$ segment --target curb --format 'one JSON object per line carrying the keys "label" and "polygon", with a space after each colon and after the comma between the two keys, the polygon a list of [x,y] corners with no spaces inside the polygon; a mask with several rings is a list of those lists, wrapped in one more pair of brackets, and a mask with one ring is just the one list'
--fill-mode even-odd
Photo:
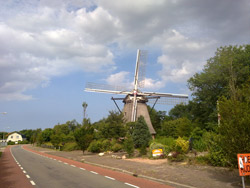
{"label": "curb", "polygon": [[146,179],[147,179],[161,183],[164,183],[168,185],[172,185],[173,187],[173,185],[185,188],[196,188],[196,187],[183,184],[171,181],[164,180],[151,177],[143,175],[136,174],[134,173],[123,169],[111,167],[109,166],[99,164],[86,161],[83,161],[83,163],[84,163],[97,166],[100,167],[106,168],[109,169],[116,171],[122,172],[128,174],[129,174],[135,177],[140,177]]}

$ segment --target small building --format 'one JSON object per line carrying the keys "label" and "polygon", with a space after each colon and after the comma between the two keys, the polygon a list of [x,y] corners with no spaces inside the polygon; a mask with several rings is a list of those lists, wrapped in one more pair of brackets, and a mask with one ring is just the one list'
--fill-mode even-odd
{"label": "small building", "polygon": [[13,133],[11,133],[8,135],[7,142],[11,141],[16,143],[17,145],[18,141],[22,141],[26,140],[25,136],[19,133],[15,132]]}

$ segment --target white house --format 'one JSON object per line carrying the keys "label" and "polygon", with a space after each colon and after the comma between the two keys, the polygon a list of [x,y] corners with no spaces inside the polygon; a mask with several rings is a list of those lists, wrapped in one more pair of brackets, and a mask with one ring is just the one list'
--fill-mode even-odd
{"label": "white house", "polygon": [[17,141],[22,141],[26,139],[24,138],[22,138],[24,137],[20,134],[16,132],[12,133],[8,136],[7,141],[7,142],[11,141],[17,143],[19,142]]}

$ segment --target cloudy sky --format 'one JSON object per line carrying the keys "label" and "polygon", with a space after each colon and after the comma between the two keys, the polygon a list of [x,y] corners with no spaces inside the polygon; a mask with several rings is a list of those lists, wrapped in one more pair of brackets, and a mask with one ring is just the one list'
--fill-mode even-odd
{"label": "cloudy sky", "polygon": [[[115,110],[115,106],[110,99],[112,95],[106,94],[90,93],[84,92],[85,83],[90,82],[113,85],[129,85],[133,80],[137,49],[143,49],[148,51],[148,60],[146,68],[146,81],[144,91],[153,91],[186,94],[191,94],[187,87],[187,79],[197,72],[201,71],[207,59],[213,56],[218,46],[250,44],[250,1],[246,0],[156,0],[115,0],[16,0],[0,0],[0,112],[7,112],[6,116],[0,113],[0,131],[10,131],[26,129],[46,128],[75,119],[81,123],[83,115],[82,102],[88,102],[87,115],[93,123],[107,116],[109,110]],[[168,110],[168,106],[162,106],[160,110]]]}

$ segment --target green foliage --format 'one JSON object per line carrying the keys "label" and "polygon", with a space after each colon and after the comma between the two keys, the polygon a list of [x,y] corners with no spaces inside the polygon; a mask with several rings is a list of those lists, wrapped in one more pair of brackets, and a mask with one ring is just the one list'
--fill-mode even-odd
{"label": "green foliage", "polygon": [[65,144],[62,149],[64,151],[72,151],[80,149],[80,148],[76,142],[69,142]]}
{"label": "green foliage", "polygon": [[155,140],[156,143],[160,143],[160,144],[164,145],[164,149],[166,153],[166,154],[174,150],[175,144],[175,139],[172,137],[166,137],[160,136],[162,137],[157,137]]}
{"label": "green foliage", "polygon": [[169,118],[166,114],[166,111],[157,111],[154,109],[153,109],[149,106],[147,106],[148,108],[149,113],[152,124],[154,128],[157,133],[160,132],[161,128],[161,122],[166,119]]}
{"label": "green foliage", "polygon": [[56,146],[56,149],[60,148],[58,147],[61,146],[61,142],[62,140],[61,136],[56,134],[57,135],[52,135],[51,138],[51,143],[52,143],[55,148]]}
{"label": "green foliage", "polygon": [[124,137],[126,133],[125,122],[124,124],[123,116],[124,115],[117,112],[111,111],[108,113],[110,113],[107,119],[104,119],[95,124],[95,127],[98,132],[96,135],[96,138],[99,139],[113,139],[111,138],[117,139],[120,137]]}
{"label": "green foliage", "polygon": [[169,116],[174,119],[182,118],[185,117],[191,119],[191,117],[189,116],[191,116],[190,112],[191,108],[191,105],[179,104],[176,105],[176,106],[169,111]]}
{"label": "green foliage", "polygon": [[102,142],[98,140],[97,142],[97,140],[93,140],[90,144],[88,148],[88,151],[94,153],[98,153],[102,151]]}
{"label": "green foliage", "polygon": [[150,145],[149,149],[150,151],[150,156],[152,156],[152,151],[155,149],[162,149],[163,153],[163,156],[162,156],[160,157],[164,157],[165,154],[166,155],[167,154],[165,150],[165,146],[163,144],[155,142],[152,142]]}
{"label": "green foliage", "polygon": [[90,144],[93,139],[93,134],[94,130],[91,126],[90,124],[85,124],[85,125],[80,128],[79,127],[76,131],[75,129],[74,135],[75,139],[76,142],[83,152],[88,148]]}
{"label": "green foliage", "polygon": [[126,137],[126,139],[125,139],[123,147],[124,149],[127,153],[129,157],[132,157],[134,153],[134,143],[131,135],[129,134],[127,134]]}
{"label": "green foliage", "polygon": [[199,152],[207,151],[207,143],[202,139],[198,139],[200,140],[194,140],[192,144],[192,148]]}
{"label": "green foliage", "polygon": [[231,166],[237,166],[237,157],[234,157],[239,153],[246,153],[250,151],[250,128],[249,124],[250,120],[250,93],[249,84],[242,89],[241,90],[237,90],[233,97],[229,99],[222,97],[219,103],[219,106],[221,118],[221,123],[218,128],[219,136],[218,144],[224,152],[225,157]]}
{"label": "green foliage", "polygon": [[178,138],[179,137],[189,137],[193,128],[191,121],[185,117],[184,118],[180,118],[175,120],[168,121],[164,121],[162,125],[162,129],[161,133],[163,136],[170,137]]}
{"label": "green foliage", "polygon": [[2,152],[0,152],[0,159],[2,155]]}
{"label": "green foliage", "polygon": [[106,139],[102,141],[102,149],[105,151],[111,151],[111,147],[112,145],[110,140]]}
{"label": "green foliage", "polygon": [[6,144],[9,145],[15,145],[15,142],[10,141]]}
{"label": "green foliage", "polygon": [[136,148],[146,147],[148,146],[149,142],[152,138],[147,125],[145,121],[143,116],[140,116],[136,122],[132,136],[135,147]]}
{"label": "green foliage", "polygon": [[111,149],[113,152],[117,152],[121,150],[122,149],[122,145],[118,143],[115,143],[111,148]]}
{"label": "green foliage", "polygon": [[213,130],[213,127],[207,127],[207,123],[217,122],[216,103],[219,97],[223,96],[227,97],[230,96],[230,91],[233,87],[232,88],[232,83],[234,83],[234,88],[240,87],[244,83],[249,79],[250,71],[250,45],[246,45],[242,46],[231,46],[221,47],[216,51],[215,56],[209,59],[202,72],[196,74],[188,80],[189,88],[193,92],[192,95],[194,96],[193,101],[193,106],[191,112],[195,120],[202,126],[208,130]]}
{"label": "green foliage", "polygon": [[181,153],[187,153],[189,146],[189,141],[184,140],[184,139],[180,137],[176,140],[175,145],[175,151]]}
{"label": "green foliage", "polygon": [[28,140],[24,140],[22,141],[18,141],[18,144],[29,144],[29,141]]}
{"label": "green foliage", "polygon": [[41,135],[42,139],[41,137],[42,141],[40,142],[44,143],[45,142],[49,142],[51,139],[52,134],[53,136],[53,129],[49,128],[48,128],[44,130],[43,130]]}

